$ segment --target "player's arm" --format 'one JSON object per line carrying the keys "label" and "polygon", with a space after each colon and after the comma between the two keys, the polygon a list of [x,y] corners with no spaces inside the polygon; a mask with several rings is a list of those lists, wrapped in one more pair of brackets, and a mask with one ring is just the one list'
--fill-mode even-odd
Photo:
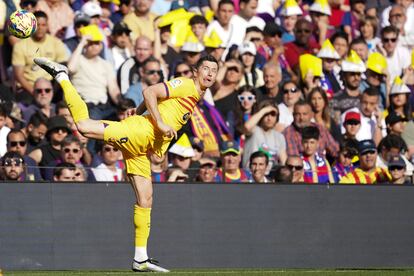
{"label": "player's arm", "polygon": [[177,139],[177,132],[170,126],[166,125],[163,121],[160,113],[158,107],[158,99],[166,99],[168,96],[168,92],[164,83],[159,83],[149,87],[143,91],[144,100],[146,108],[155,122],[157,126],[168,138],[173,136]]}

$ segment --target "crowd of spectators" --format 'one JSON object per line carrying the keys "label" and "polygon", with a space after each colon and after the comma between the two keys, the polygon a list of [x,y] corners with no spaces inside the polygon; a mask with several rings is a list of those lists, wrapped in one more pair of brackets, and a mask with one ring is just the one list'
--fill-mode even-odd
{"label": "crowd of spectators", "polygon": [[[180,131],[177,140],[172,142],[167,154],[161,157],[150,155],[153,182],[352,183],[381,183],[412,184],[414,153],[414,127],[412,106],[414,99],[414,0],[284,0],[172,0],[5,0],[0,3],[1,22],[0,97],[0,137],[1,177],[6,181],[37,181],[122,182],[126,176],[121,152],[110,145],[89,140],[78,133],[62,96],[61,88],[32,61],[34,57],[43,56],[68,66],[71,80],[88,107],[90,118],[102,120],[123,120],[127,115],[127,110],[143,104],[142,91],[149,86],[178,77],[192,78],[193,66],[202,55],[211,54],[220,62],[216,82],[197,105],[190,120]],[[37,30],[31,38],[21,40],[8,34],[5,19],[19,7],[33,12],[37,20]]]}

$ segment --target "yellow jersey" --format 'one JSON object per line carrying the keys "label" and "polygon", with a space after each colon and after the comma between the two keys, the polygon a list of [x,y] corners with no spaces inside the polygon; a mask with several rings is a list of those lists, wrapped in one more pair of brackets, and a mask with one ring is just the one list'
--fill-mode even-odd
{"label": "yellow jersey", "polygon": [[377,168],[373,171],[370,173],[368,173],[359,168],[358,168],[351,172],[341,178],[340,183],[341,184],[374,184],[388,182],[390,181],[391,177],[387,169],[381,168]]}

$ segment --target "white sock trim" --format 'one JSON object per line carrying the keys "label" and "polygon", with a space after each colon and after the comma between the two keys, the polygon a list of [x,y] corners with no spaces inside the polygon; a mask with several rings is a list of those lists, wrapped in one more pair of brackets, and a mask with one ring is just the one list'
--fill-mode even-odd
{"label": "white sock trim", "polygon": [[147,260],[148,258],[147,252],[147,248],[145,247],[135,247],[135,251],[134,260],[141,262]]}
{"label": "white sock trim", "polygon": [[69,80],[69,76],[64,72],[61,72],[57,74],[55,78],[58,83],[60,83],[64,80]]}

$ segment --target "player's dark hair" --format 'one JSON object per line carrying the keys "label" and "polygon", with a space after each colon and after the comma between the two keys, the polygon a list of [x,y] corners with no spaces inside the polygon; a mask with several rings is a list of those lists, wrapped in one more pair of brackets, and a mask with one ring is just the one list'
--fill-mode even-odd
{"label": "player's dark hair", "polygon": [[209,23],[208,22],[204,16],[199,15],[195,15],[190,19],[189,23],[191,27],[192,26],[196,24],[202,24],[206,26],[207,27]]}
{"label": "player's dark hair", "polygon": [[38,111],[39,112],[35,112],[30,118],[28,122],[28,126],[30,124],[37,128],[38,127],[41,125],[43,125],[47,126],[48,121],[48,117],[42,113]]}
{"label": "player's dark hair", "polygon": [[256,151],[251,154],[249,160],[251,165],[252,163],[255,158],[264,157],[266,161],[266,166],[269,162],[269,158],[267,154],[262,151]]}
{"label": "player's dark hair", "polygon": [[36,11],[33,13],[36,18],[36,19],[41,18],[49,19],[48,18],[48,17],[46,13],[42,11]]}
{"label": "player's dark hair", "polygon": [[314,126],[307,126],[302,129],[302,141],[308,140],[310,139],[314,139],[319,140],[320,135],[320,131],[319,131],[318,127]]}
{"label": "player's dark hair", "polygon": [[195,67],[196,69],[200,69],[199,68],[203,63],[205,61],[213,62],[217,64],[218,67],[219,65],[217,60],[214,56],[207,54],[209,55],[202,56],[198,61]]}
{"label": "player's dark hair", "polygon": [[233,7],[235,6],[233,1],[231,0],[222,0],[220,1],[219,1],[218,5],[218,9],[223,5],[228,4],[233,6]]}
{"label": "player's dark hair", "polygon": [[123,112],[129,109],[130,108],[134,108],[136,107],[135,103],[132,99],[126,98],[121,98],[117,106],[117,111],[119,112]]}

